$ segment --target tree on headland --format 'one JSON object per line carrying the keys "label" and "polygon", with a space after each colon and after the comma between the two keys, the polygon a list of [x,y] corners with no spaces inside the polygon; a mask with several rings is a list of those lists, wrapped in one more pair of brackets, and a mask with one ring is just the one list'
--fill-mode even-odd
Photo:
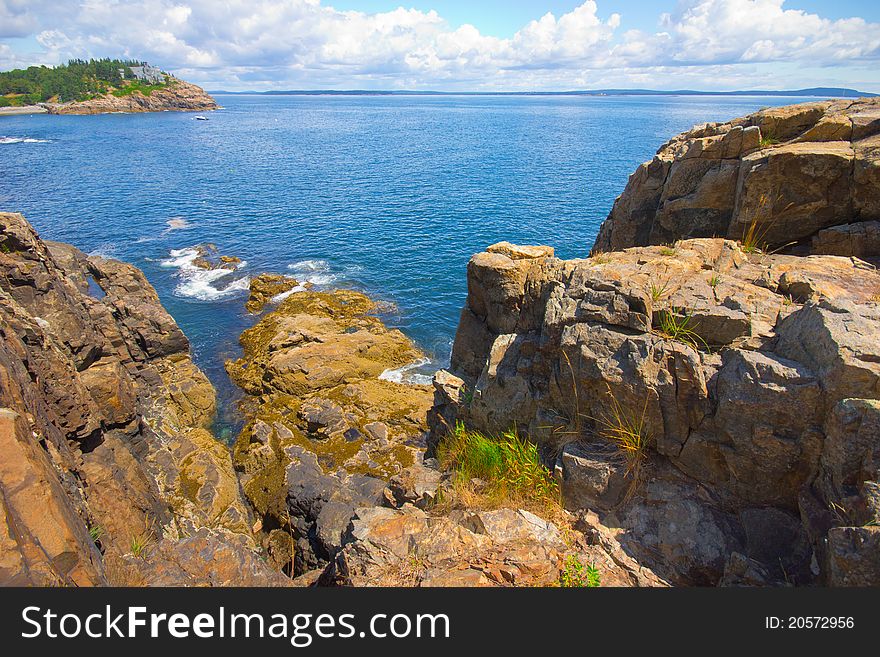
{"label": "tree on headland", "polygon": [[87,100],[97,95],[105,94],[112,88],[118,88],[123,85],[125,80],[131,80],[135,78],[132,67],[142,66],[146,63],[138,61],[104,58],[100,59],[71,59],[67,64],[54,67],[36,66],[4,72],[0,72],[0,105],[26,105],[58,98],[63,102]]}

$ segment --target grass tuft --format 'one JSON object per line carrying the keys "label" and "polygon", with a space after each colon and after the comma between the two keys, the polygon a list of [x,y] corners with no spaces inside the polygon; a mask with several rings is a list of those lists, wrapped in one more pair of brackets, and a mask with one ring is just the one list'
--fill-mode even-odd
{"label": "grass tuft", "polygon": [[89,533],[90,537],[94,543],[99,544],[102,537],[104,536],[105,532],[102,526],[98,525],[94,525],[89,528]]}
{"label": "grass tuft", "polygon": [[656,304],[665,296],[670,292],[669,287],[669,281],[658,283],[653,280],[649,281],[649,292],[653,303]]}
{"label": "grass tuft", "polygon": [[542,462],[536,445],[512,431],[508,431],[497,437],[490,437],[478,432],[468,431],[460,421],[438,448],[438,455],[441,465],[455,473],[454,483],[459,490],[466,493],[473,479],[486,481],[486,496],[497,503],[509,502],[530,504],[542,508],[557,508],[561,505],[559,486]]}
{"label": "grass tuft", "polygon": [[647,453],[650,438],[646,425],[646,420],[648,397],[645,397],[645,402],[639,415],[623,407],[609,389],[610,402],[603,414],[596,418],[597,430],[600,437],[614,445],[627,463],[627,475],[637,480]]}
{"label": "grass tuft", "polygon": [[[153,537],[149,528],[137,535],[133,535],[130,540],[130,553],[136,558],[146,557],[146,553],[153,543]],[[149,522],[149,516],[148,519],[148,523],[151,528],[152,526],[153,522]]]}
{"label": "grass tuft", "polygon": [[[771,252],[767,237],[771,230],[776,219],[772,214],[772,210],[767,211],[768,198],[766,194],[761,194],[758,203],[758,207],[744,230],[740,245],[742,251],[747,254],[756,253],[773,253],[794,243],[786,244]],[[767,220],[762,222],[761,217],[766,214],[771,217]],[[783,211],[788,210],[794,203],[790,203]]]}
{"label": "grass tuft", "polygon": [[660,334],[665,337],[683,342],[698,350],[702,348],[709,350],[709,346],[702,337],[691,328],[692,313],[688,312],[682,308],[672,308],[657,313],[659,322],[657,328]]}

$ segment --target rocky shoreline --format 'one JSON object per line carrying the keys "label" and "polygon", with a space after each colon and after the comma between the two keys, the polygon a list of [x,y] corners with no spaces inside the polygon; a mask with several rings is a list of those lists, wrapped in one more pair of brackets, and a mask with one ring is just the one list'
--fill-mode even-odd
{"label": "rocky shoreline", "polygon": [[[137,268],[40,239],[21,215],[0,213],[0,434],[6,453],[0,473],[0,583],[46,585],[543,586],[564,584],[573,563],[594,566],[603,586],[728,585],[879,585],[880,573],[880,279],[877,244],[880,100],[815,103],[768,110],[724,124],[700,126],[672,140],[634,174],[603,226],[589,259],[559,260],[550,247],[496,244],[470,259],[467,292],[448,371],[438,371],[431,386],[403,385],[385,375],[423,357],[408,337],[380,321],[376,303],[358,291],[310,289],[289,277],[267,274],[253,278],[246,307],[255,323],[241,335],[242,355],[225,363],[229,378],[242,389],[245,424],[231,451],[209,432],[216,404],[214,388],[190,358],[188,342]],[[559,487],[561,504],[542,507],[464,495],[440,453],[458,426],[493,436],[512,429],[535,443]],[[233,260],[207,250],[199,267],[233,266]],[[485,489],[487,482],[472,478],[467,490]]]}
{"label": "rocky shoreline", "polygon": [[169,78],[167,86],[153,90],[147,95],[138,90],[119,97],[110,93],[84,101],[57,103],[41,103],[32,106],[0,108],[0,115],[40,114],[67,115],[86,115],[116,113],[137,113],[171,111],[211,111],[220,108],[215,100],[200,87],[176,78]]}
{"label": "rocky shoreline", "polygon": [[240,491],[228,451],[207,432],[216,406],[214,388],[189,357],[189,344],[140,271],[127,264],[85,255],[71,246],[42,241],[21,215],[0,213],[0,312],[3,316],[0,362],[4,456],[0,479],[4,517],[0,577],[5,583],[42,585],[221,584],[284,585],[286,581],[256,557],[251,512]]}

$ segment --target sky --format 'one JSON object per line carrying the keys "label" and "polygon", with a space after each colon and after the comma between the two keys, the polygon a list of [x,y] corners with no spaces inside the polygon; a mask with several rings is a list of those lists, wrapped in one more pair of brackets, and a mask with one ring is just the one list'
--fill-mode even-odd
{"label": "sky", "polygon": [[39,64],[54,65],[71,58],[120,57],[145,60],[210,90],[363,89],[469,91],[559,91],[607,88],[696,89],[700,90],[789,89],[819,86],[848,87],[880,94],[880,0],[861,0],[379,0],[0,0],[0,70]]}

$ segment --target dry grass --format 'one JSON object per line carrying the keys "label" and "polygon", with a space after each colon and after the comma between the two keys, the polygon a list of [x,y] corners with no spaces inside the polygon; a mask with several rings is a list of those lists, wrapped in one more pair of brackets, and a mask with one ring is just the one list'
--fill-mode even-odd
{"label": "dry grass", "polygon": [[648,398],[646,394],[644,405],[640,413],[633,412],[622,405],[609,389],[609,402],[604,413],[595,419],[598,436],[614,445],[627,464],[627,475],[633,479],[633,486],[637,483],[646,457],[650,439],[646,424]]}
{"label": "dry grass", "polygon": [[[771,250],[767,238],[774,224],[776,219],[767,209],[769,199],[766,194],[761,194],[758,203],[758,207],[749,223],[745,226],[740,244],[743,253],[775,253],[782,249],[796,243],[791,242]],[[795,204],[789,203],[782,211],[786,211]],[[768,219],[762,220],[763,215],[771,215]]]}

